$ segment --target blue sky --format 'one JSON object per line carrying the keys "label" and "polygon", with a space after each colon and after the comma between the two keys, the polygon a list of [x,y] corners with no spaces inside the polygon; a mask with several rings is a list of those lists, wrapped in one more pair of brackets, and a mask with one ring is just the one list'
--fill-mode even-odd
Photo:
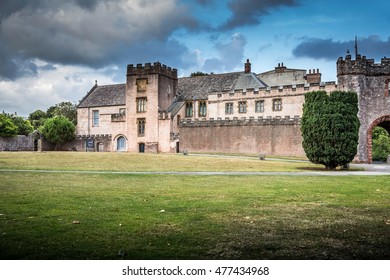
{"label": "blue sky", "polygon": [[243,65],[247,58],[251,60],[253,72],[257,73],[272,70],[279,62],[290,68],[307,69],[320,69],[324,81],[336,81],[336,59],[345,55],[348,48],[353,53],[355,34],[359,40],[359,52],[378,61],[385,56],[390,57],[390,4],[388,0],[355,1],[339,0],[318,1],[312,0],[239,0],[222,1],[212,0],[4,0],[0,4],[0,110],[25,116],[38,109],[44,110],[57,103],[64,101],[78,102],[95,83],[102,84],[125,83],[125,65],[158,61],[179,70],[179,76],[187,76],[192,72],[198,71],[220,73],[224,72],[243,71]]}

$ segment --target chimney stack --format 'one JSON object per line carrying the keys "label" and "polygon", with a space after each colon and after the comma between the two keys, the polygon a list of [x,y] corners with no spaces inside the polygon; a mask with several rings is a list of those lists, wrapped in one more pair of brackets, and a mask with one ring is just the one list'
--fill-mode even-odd
{"label": "chimney stack", "polygon": [[246,74],[251,73],[251,62],[250,64],[249,59],[247,59],[247,62],[245,64],[245,72]]}

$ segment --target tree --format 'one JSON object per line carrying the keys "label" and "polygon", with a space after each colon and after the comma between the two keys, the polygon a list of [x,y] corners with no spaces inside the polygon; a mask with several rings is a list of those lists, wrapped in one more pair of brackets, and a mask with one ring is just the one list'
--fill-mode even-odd
{"label": "tree", "polygon": [[18,133],[18,128],[12,121],[12,120],[3,113],[4,114],[0,114],[0,136],[3,137],[13,137],[17,135]]}
{"label": "tree", "polygon": [[357,94],[353,92],[347,92],[337,91],[333,92],[329,95],[324,91],[310,92],[305,94],[305,102],[303,108],[303,112],[301,128],[303,139],[303,147],[306,154],[310,161],[317,164],[323,164],[328,169],[333,170],[339,166],[346,164],[352,161],[357,152],[359,126],[358,111],[358,101]]}
{"label": "tree", "polygon": [[30,112],[28,119],[33,126],[35,130],[36,129],[37,129],[44,124],[44,123],[47,118],[47,116],[45,112],[41,110],[37,110],[31,113]]}
{"label": "tree", "polygon": [[44,137],[51,142],[56,144],[55,150],[57,150],[57,145],[60,143],[64,143],[74,139],[75,135],[75,128],[74,124],[65,117],[61,116],[55,116],[55,117],[47,119],[44,124],[40,129]]}
{"label": "tree", "polygon": [[67,118],[69,120],[75,125],[77,124],[77,106],[75,103],[69,102],[61,102],[53,106],[49,107],[46,113],[47,118],[50,118],[56,116],[63,116]]}
{"label": "tree", "polygon": [[210,74],[199,71],[196,71],[198,72],[194,72],[190,74],[190,77],[202,76],[206,76]]}
{"label": "tree", "polygon": [[383,128],[378,126],[373,129],[372,138],[372,160],[377,161],[386,161],[388,156],[390,153],[390,142],[389,133]]}
{"label": "tree", "polygon": [[26,120],[26,119],[22,117],[17,115],[17,113],[13,114],[3,113],[4,115],[9,118],[12,122],[17,128],[17,135],[23,135],[27,136],[31,133],[32,133],[34,129],[29,120]]}

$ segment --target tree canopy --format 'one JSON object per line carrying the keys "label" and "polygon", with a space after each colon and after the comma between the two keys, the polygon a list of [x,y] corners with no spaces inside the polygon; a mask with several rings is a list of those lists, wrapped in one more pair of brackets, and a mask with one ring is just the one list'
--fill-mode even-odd
{"label": "tree canopy", "polygon": [[328,169],[334,169],[339,166],[346,164],[352,161],[357,152],[359,124],[358,111],[358,101],[357,94],[353,92],[334,91],[329,95],[324,91],[318,91],[316,92],[310,92],[305,94],[305,102],[303,106],[303,112],[301,128],[303,139],[303,147],[306,154],[310,161],[317,164],[323,164]]}
{"label": "tree canopy", "polygon": [[44,137],[51,142],[56,144],[56,150],[57,148],[57,144],[67,142],[74,139],[75,135],[75,128],[74,124],[65,117],[61,116],[55,116],[55,117],[47,119],[44,124],[41,128],[41,131]]}
{"label": "tree canopy", "polygon": [[377,161],[386,161],[388,156],[390,153],[390,142],[389,133],[383,128],[378,126],[373,129],[372,136],[372,160]]}
{"label": "tree canopy", "polygon": [[37,110],[29,114],[29,118],[28,118],[35,129],[37,129],[42,126],[47,119],[57,116],[61,116],[65,117],[69,120],[75,125],[77,124],[77,106],[75,103],[69,102],[61,102],[48,108],[45,112],[41,110]]}
{"label": "tree canopy", "polygon": [[3,137],[13,137],[17,135],[18,133],[18,127],[14,124],[10,118],[3,113],[4,114],[0,114],[0,136]]}
{"label": "tree canopy", "polygon": [[190,74],[190,77],[202,76],[206,76],[210,74],[199,71],[196,71],[198,72],[194,72]]}

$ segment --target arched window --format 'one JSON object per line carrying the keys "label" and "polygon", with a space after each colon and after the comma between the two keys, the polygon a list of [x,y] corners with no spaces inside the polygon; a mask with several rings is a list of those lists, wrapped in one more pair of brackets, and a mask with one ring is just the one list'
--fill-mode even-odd
{"label": "arched window", "polygon": [[385,96],[388,97],[390,96],[390,79],[389,79],[385,81]]}
{"label": "arched window", "polygon": [[126,149],[126,141],[125,137],[121,136],[117,139],[117,151],[125,151]]}

